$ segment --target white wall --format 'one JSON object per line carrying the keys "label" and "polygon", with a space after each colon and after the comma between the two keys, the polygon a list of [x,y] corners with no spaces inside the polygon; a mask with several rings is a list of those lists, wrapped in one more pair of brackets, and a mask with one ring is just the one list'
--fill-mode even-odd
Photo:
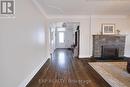
{"label": "white wall", "polygon": [[127,19],[128,23],[128,27],[126,31],[127,32],[124,31],[127,35],[126,44],[126,45],[125,49],[126,47],[125,52],[125,56],[130,57],[130,15]]}
{"label": "white wall", "polygon": [[46,19],[38,10],[32,2],[31,0],[16,0],[16,18],[9,18],[11,19],[1,18],[0,21],[0,87],[24,87],[24,84],[26,84],[37,70],[38,70],[47,59],[47,54],[46,56],[47,51],[46,32]]}
{"label": "white wall", "polygon": [[130,32],[129,34],[130,29],[129,29],[130,27],[128,23],[128,19],[127,16],[117,15],[99,15],[95,16],[77,16],[79,17],[73,16],[67,16],[55,17],[55,16],[49,19],[50,23],[53,22],[67,22],[65,21],[69,22],[67,21],[72,22],[80,22],[80,58],[83,58],[92,56],[92,36],[93,34],[97,34],[97,33],[99,34],[101,30],[101,24],[104,23],[114,23],[116,25],[116,29],[117,29],[121,30],[121,34],[126,35],[127,39],[126,37],[126,43],[125,56],[126,56],[130,57],[130,50],[129,52],[130,46],[129,47],[130,41]]}

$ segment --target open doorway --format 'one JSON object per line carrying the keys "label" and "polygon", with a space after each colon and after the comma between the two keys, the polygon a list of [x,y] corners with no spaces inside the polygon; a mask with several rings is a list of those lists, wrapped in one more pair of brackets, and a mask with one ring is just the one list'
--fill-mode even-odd
{"label": "open doorway", "polygon": [[56,48],[71,48],[71,46],[73,43],[73,37],[74,39],[73,34],[73,29],[68,29],[64,27],[65,28],[61,27],[63,28],[58,28],[56,29],[56,33],[55,34],[56,38],[55,45],[56,43]]}
{"label": "open doorway", "polygon": [[51,47],[50,45],[51,49],[51,53],[52,53],[57,49],[65,49],[72,50],[73,54],[73,56],[78,58],[79,56],[79,44],[80,38],[79,40],[80,36],[80,32],[79,27],[80,29],[80,23],[78,22],[58,22],[56,23],[52,23],[50,28],[51,30],[50,35],[50,39],[51,45],[50,43]]}

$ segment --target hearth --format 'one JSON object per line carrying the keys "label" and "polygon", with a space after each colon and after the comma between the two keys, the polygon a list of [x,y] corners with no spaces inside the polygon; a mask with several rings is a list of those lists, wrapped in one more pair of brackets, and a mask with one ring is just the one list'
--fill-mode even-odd
{"label": "hearth", "polygon": [[106,47],[105,45],[101,47],[102,51],[101,49],[101,58],[104,59],[118,59],[119,55],[119,48],[115,46],[111,46],[107,45]]}

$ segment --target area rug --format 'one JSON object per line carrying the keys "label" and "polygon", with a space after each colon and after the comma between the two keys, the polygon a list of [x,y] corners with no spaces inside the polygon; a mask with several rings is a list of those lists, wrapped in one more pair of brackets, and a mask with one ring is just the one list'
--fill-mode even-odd
{"label": "area rug", "polygon": [[130,75],[127,71],[126,69],[127,63],[128,62],[90,62],[89,65],[92,66],[95,71],[101,75],[99,76],[102,76],[105,81],[109,83],[112,87],[130,87]]}

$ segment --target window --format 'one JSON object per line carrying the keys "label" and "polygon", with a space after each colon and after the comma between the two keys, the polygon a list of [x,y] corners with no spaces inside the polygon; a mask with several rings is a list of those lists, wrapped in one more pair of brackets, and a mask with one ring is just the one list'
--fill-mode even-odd
{"label": "window", "polygon": [[59,43],[64,43],[64,32],[59,32]]}
{"label": "window", "polygon": [[63,28],[57,28],[57,31],[65,31],[67,29]]}

